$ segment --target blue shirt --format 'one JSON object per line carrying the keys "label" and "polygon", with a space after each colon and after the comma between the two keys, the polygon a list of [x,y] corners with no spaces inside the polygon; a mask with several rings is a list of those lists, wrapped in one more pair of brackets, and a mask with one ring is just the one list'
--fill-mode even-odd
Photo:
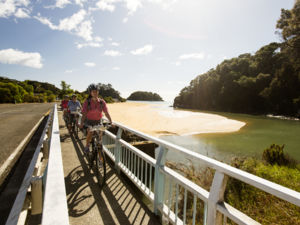
{"label": "blue shirt", "polygon": [[68,102],[68,107],[71,112],[73,111],[77,111],[77,108],[79,108],[80,110],[81,106],[81,105],[79,101],[77,99],[76,102],[73,102],[72,100]]}

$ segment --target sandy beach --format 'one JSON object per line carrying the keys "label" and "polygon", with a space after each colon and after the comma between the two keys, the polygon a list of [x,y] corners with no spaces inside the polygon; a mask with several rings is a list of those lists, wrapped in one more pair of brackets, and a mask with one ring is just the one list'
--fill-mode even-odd
{"label": "sandy beach", "polygon": [[233,132],[237,131],[245,125],[244,122],[229,119],[225,117],[213,114],[194,112],[190,112],[182,110],[177,110],[158,108],[152,105],[143,103],[129,102],[121,103],[108,104],[108,108],[113,121],[126,125],[132,128],[157,137],[163,135],[184,135],[204,133]]}

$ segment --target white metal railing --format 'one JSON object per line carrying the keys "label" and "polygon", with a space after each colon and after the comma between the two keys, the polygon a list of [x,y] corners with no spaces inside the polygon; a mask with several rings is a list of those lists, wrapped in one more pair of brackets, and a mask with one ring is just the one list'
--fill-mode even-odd
{"label": "white metal railing", "polygon": [[[204,224],[217,224],[226,223],[227,217],[238,224],[260,224],[248,216],[224,202],[224,194],[228,177],[232,177],[280,198],[295,205],[300,206],[300,193],[256,176],[200,154],[132,129],[119,123],[114,123],[118,128],[118,133],[115,135],[106,130],[103,138],[104,150],[109,157],[115,162],[115,167],[117,171],[121,171],[126,174],[131,181],[135,184],[154,205],[154,210],[155,214],[162,216],[174,224],[186,224],[187,220],[187,204],[191,204],[188,200],[188,196],[192,196],[192,200],[193,210],[191,218],[194,225],[199,214],[202,219]],[[215,169],[215,173],[211,187],[209,192],[199,186],[165,165],[166,159],[166,155],[174,152],[181,153],[194,159],[210,168]],[[158,153],[156,159],[149,156],[140,150],[120,138],[124,130],[134,134],[147,140],[153,142],[159,146],[156,150]],[[203,211],[197,211],[197,204],[202,206]]]}
{"label": "white metal railing", "polygon": [[49,159],[47,167],[46,180],[44,198],[43,206],[42,223],[44,225],[60,224],[65,225],[69,224],[69,220],[67,202],[65,186],[63,167],[60,141],[59,126],[57,110],[57,105],[55,104],[54,108],[50,147],[49,152]]}

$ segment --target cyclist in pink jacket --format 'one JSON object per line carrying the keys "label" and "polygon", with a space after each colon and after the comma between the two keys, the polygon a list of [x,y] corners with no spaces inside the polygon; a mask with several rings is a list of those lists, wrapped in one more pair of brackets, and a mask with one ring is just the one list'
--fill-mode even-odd
{"label": "cyclist in pink jacket", "polygon": [[[109,113],[107,107],[106,102],[102,99],[98,98],[99,93],[99,89],[98,85],[94,84],[90,84],[88,88],[89,96],[86,100],[83,105],[82,114],[83,114],[81,122],[80,128],[83,128],[83,125],[90,126],[92,126],[99,125],[101,121],[102,116],[102,112],[104,112],[106,116],[110,123],[112,123],[112,121]],[[85,152],[89,152],[89,145],[91,141],[92,137],[92,133],[88,129],[87,131],[86,144],[85,148]]]}

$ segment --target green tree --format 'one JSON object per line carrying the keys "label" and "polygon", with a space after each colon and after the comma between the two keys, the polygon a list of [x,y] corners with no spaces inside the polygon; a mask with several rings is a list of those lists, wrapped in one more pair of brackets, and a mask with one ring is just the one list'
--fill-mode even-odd
{"label": "green tree", "polygon": [[69,95],[73,93],[74,92],[70,87],[72,86],[68,84],[64,81],[61,81],[61,90],[59,94],[59,96],[62,100],[65,95]]}
{"label": "green tree", "polygon": [[6,87],[1,87],[1,84],[0,86],[0,103],[12,103],[14,100],[13,95],[11,93],[10,89]]}

